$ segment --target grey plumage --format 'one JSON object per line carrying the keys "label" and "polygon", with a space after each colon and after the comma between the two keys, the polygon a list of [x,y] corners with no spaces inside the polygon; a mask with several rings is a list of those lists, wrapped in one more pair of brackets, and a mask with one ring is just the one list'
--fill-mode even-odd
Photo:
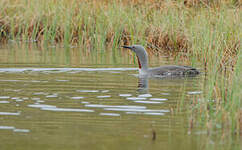
{"label": "grey plumage", "polygon": [[167,66],[163,66],[155,68],[152,68],[147,71],[149,71],[151,75],[155,75],[168,76],[186,76],[186,75],[188,76],[195,75],[199,74],[199,71],[197,69],[187,66],[179,66],[173,65],[169,65]]}
{"label": "grey plumage", "polygon": [[153,68],[149,68],[148,65],[148,55],[146,51],[143,46],[139,45],[133,45],[131,46],[122,46],[129,49],[136,53],[138,59],[139,65],[139,71],[140,75],[157,76],[194,76],[200,73],[196,68],[193,68],[188,66],[184,66],[170,65]]}

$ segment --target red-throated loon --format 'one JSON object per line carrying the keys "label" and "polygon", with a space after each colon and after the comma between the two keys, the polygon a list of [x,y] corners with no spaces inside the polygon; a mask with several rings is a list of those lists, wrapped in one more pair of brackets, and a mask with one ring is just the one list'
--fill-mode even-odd
{"label": "red-throated loon", "polygon": [[138,61],[139,67],[139,73],[140,75],[157,76],[192,76],[196,75],[200,73],[197,69],[188,66],[184,66],[170,65],[153,68],[149,68],[148,65],[148,55],[144,47],[140,45],[133,45],[131,46],[123,46],[121,47],[129,49],[136,53]]}

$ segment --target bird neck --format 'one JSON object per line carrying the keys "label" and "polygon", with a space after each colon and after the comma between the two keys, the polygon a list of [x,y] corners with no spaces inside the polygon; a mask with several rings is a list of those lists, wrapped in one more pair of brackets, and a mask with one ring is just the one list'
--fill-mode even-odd
{"label": "bird neck", "polygon": [[140,70],[141,68],[141,64],[139,59],[137,55],[137,57],[139,68]]}
{"label": "bird neck", "polygon": [[139,71],[142,73],[146,73],[148,69],[148,59],[147,55],[143,54],[145,55],[137,56],[139,68]]}

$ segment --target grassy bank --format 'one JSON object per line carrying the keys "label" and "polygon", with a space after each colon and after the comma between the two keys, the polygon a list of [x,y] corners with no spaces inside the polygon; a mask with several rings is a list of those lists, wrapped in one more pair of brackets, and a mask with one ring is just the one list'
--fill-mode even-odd
{"label": "grassy bank", "polygon": [[135,1],[131,2],[127,1],[117,1],[109,2],[68,0],[50,0],[32,1],[2,0],[0,3],[0,41],[4,43],[11,41],[14,42],[35,42],[41,45],[49,44],[51,45],[60,44],[66,46],[79,46],[84,49],[90,50],[95,49],[103,50],[108,48],[116,51],[120,45],[138,43],[144,45],[148,48],[150,53],[157,55],[161,53],[166,55],[175,56],[179,59],[186,58],[190,65],[200,66],[204,72],[206,80],[204,86],[204,93],[203,97],[196,97],[191,106],[191,112],[192,117],[195,121],[205,125],[209,129],[218,128],[225,129],[231,133],[237,133],[241,132],[241,122],[242,118],[241,101],[241,54],[240,50],[241,46],[241,21],[240,1],[233,0],[211,1],[194,0],[178,1],[164,1],[160,2],[146,1]]}

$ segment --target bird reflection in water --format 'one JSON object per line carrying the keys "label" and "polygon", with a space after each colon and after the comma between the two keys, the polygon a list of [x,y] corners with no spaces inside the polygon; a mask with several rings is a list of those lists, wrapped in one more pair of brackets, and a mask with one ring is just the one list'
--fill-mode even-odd
{"label": "bird reflection in water", "polygon": [[138,83],[138,87],[137,91],[141,94],[145,94],[149,93],[148,87],[149,89],[148,81],[148,77],[139,77]]}

